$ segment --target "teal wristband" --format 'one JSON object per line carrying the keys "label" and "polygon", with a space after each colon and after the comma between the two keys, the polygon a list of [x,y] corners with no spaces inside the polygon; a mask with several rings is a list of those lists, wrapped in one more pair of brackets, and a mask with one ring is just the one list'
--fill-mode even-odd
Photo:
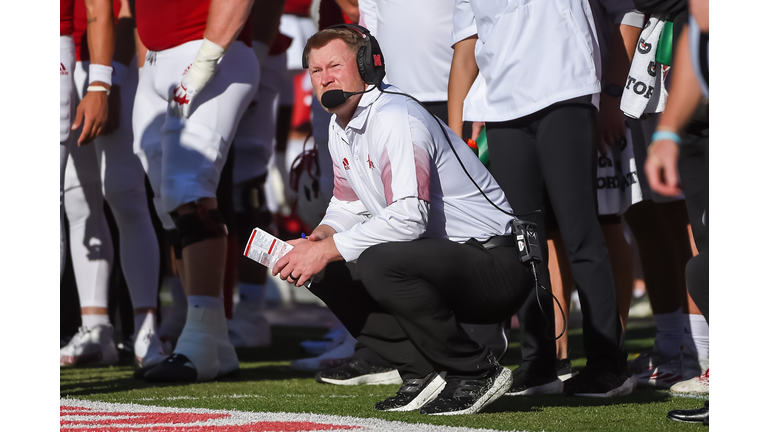
{"label": "teal wristband", "polygon": [[681,144],[681,139],[679,135],[673,132],[669,131],[656,131],[652,136],[651,142],[662,140],[671,140],[677,144]]}

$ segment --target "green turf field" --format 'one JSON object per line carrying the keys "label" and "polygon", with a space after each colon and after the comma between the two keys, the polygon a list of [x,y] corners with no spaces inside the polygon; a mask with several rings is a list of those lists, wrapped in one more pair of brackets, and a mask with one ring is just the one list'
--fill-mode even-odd
{"label": "green turf field", "polygon": [[[305,412],[377,418],[407,422],[507,430],[554,431],[660,431],[705,430],[702,425],[678,423],[665,419],[666,412],[672,409],[689,409],[702,407],[704,398],[674,396],[668,391],[638,389],[632,395],[604,400],[558,396],[522,397],[503,397],[488,407],[483,413],[465,416],[423,416],[416,413],[382,413],[373,409],[374,403],[394,394],[399,386],[340,386],[322,385],[315,382],[312,374],[295,371],[288,367],[290,360],[304,357],[297,343],[306,339],[320,339],[326,330],[321,328],[272,327],[273,347],[266,349],[246,349],[238,351],[242,369],[238,377],[216,382],[185,385],[151,385],[132,378],[133,368],[129,360],[118,366],[99,368],[62,368],[60,375],[60,396],[98,401],[142,404],[159,406],[278,412]],[[630,323],[626,336],[626,347],[632,358],[637,352],[652,347],[655,328],[645,321]],[[578,369],[585,365],[580,328],[569,332],[573,364]],[[515,330],[510,339],[510,350],[501,362],[514,370],[520,360],[519,341]]]}

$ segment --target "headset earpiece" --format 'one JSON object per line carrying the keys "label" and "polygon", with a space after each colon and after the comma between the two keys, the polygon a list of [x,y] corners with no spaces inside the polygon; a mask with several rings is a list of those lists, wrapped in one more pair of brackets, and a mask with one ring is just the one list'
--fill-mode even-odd
{"label": "headset earpiece", "polygon": [[348,28],[356,31],[362,35],[365,43],[357,52],[356,59],[359,73],[364,82],[379,87],[386,73],[384,59],[380,46],[377,40],[370,34],[369,30],[361,26],[353,24],[338,24],[327,28]]}

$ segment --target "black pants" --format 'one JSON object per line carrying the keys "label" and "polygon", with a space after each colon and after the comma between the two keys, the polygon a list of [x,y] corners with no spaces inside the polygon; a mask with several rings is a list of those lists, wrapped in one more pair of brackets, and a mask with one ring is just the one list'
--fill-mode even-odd
{"label": "black pants", "polygon": [[435,370],[448,371],[448,378],[475,379],[494,369],[490,348],[480,345],[469,337],[459,323],[492,324],[513,316],[534,288],[531,271],[520,263],[515,248],[503,247],[487,250],[473,238],[464,245],[443,239],[420,239],[414,241],[381,244],[367,249],[355,263],[330,263],[321,274],[316,275],[310,290],[322,299],[357,340],[398,368],[404,379],[422,377]]}
{"label": "black pants", "polygon": [[709,211],[709,190],[708,137],[699,137],[687,134],[680,148],[678,167],[688,213],[694,238],[699,254],[691,259],[686,266],[686,279],[689,293],[707,321],[709,323],[709,245],[708,241]]}
{"label": "black pants", "polygon": [[[544,208],[545,193],[548,193],[554,215],[558,223],[580,296],[584,318],[583,323],[584,341],[588,364],[618,372],[626,371],[626,357],[623,351],[623,334],[617,310],[616,293],[608,253],[597,215],[594,128],[594,109],[587,98],[579,98],[554,105],[526,117],[504,122],[486,123],[492,173],[502,188],[515,213],[521,215]],[[553,376],[555,372],[556,352],[554,337],[554,308],[551,301],[544,302],[546,315],[541,312],[535,295],[531,295],[519,313],[522,342],[523,366],[534,373]],[[541,284],[550,290],[545,216],[527,215],[520,218],[538,223],[538,233],[544,258],[539,270]]]}

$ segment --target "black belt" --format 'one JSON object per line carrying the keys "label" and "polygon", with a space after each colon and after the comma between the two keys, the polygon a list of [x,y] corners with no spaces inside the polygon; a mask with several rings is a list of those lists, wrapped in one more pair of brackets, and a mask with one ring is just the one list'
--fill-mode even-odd
{"label": "black belt", "polygon": [[485,242],[481,243],[485,249],[491,249],[499,247],[517,247],[517,241],[514,235],[507,235],[505,236],[495,236],[491,238]]}

